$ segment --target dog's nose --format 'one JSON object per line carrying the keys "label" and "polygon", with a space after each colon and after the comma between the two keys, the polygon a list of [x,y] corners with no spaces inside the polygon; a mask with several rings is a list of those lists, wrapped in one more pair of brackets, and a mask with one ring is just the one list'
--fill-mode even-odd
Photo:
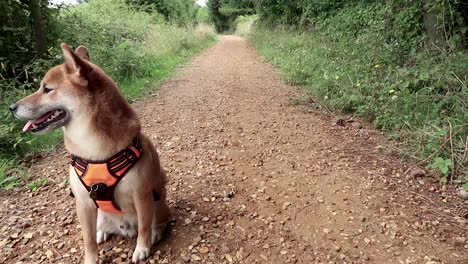
{"label": "dog's nose", "polygon": [[13,113],[17,110],[18,106],[19,105],[15,103],[15,104],[10,105],[9,108],[12,113]]}

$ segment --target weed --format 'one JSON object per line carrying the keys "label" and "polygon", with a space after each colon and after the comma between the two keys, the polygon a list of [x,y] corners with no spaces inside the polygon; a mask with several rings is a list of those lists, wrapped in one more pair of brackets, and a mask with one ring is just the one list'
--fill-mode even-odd
{"label": "weed", "polygon": [[447,183],[448,179],[446,178],[449,176],[451,167],[453,164],[451,159],[444,159],[440,157],[436,157],[438,158],[435,158],[433,163],[429,164],[428,164],[426,168],[432,169],[436,169],[443,173],[444,176],[440,178],[440,182],[445,183]]}
{"label": "weed", "polygon": [[27,184],[26,185],[29,190],[34,191],[35,191],[41,187],[48,185],[49,182],[48,179],[44,178],[46,179],[42,179],[31,182]]}
{"label": "weed", "polygon": [[21,178],[22,172],[20,168],[15,167],[14,161],[12,160],[4,160],[0,159],[0,188],[2,188],[6,190],[9,190],[16,186],[21,185]]}

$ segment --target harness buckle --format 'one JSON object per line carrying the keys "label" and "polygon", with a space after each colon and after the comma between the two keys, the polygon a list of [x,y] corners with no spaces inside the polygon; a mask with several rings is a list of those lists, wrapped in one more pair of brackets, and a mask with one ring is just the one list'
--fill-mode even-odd
{"label": "harness buckle", "polygon": [[91,199],[96,200],[101,200],[98,198],[100,198],[107,188],[107,186],[103,183],[95,183],[90,186],[89,195]]}

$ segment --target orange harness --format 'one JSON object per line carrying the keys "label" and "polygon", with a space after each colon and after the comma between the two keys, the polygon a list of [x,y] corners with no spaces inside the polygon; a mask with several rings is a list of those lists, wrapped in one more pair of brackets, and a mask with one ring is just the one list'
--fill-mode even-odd
{"label": "orange harness", "polygon": [[[116,187],[119,182],[126,174],[138,161],[143,153],[143,149],[137,136],[130,146],[114,155],[106,161],[88,161],[74,155],[71,156],[71,164],[82,183],[88,191],[91,198],[99,209],[109,213],[122,214],[123,212],[115,201],[114,196],[114,192]],[[157,194],[153,193],[155,200],[157,199]]]}

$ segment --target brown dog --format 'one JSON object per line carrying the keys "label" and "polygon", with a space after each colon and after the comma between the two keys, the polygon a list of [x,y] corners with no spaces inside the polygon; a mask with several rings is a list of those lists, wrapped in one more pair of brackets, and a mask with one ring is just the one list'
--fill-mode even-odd
{"label": "brown dog", "polygon": [[63,126],[65,146],[69,153],[74,157],[69,175],[71,188],[76,199],[77,214],[82,228],[85,250],[84,264],[98,263],[98,243],[105,241],[110,234],[118,234],[131,237],[137,234],[137,244],[132,257],[132,262],[146,259],[150,254],[150,247],[162,238],[162,234],[170,218],[170,212],[165,200],[166,196],[165,190],[166,178],[159,162],[158,154],[149,139],[141,133],[139,118],[121,94],[115,82],[97,66],[90,62],[88,52],[85,47],[79,46],[74,53],[66,44],[61,44],[66,63],[56,66],[48,71],[41,82],[39,90],[12,105],[10,109],[17,118],[30,119],[23,129],[24,132],[30,131],[39,135]]}

